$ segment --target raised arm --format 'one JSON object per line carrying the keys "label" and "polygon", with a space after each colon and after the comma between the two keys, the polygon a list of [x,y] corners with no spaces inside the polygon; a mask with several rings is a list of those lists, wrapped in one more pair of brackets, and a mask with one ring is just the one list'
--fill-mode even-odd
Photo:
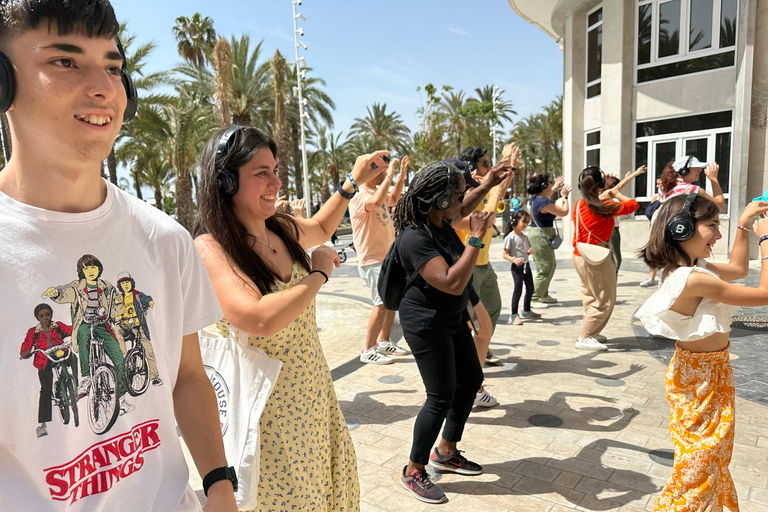
{"label": "raised arm", "polygon": [[400,173],[394,187],[389,195],[389,199],[391,204],[395,204],[399,199],[402,193],[405,181],[408,171],[408,166],[410,162],[410,158],[407,155],[402,158],[400,169]]}
{"label": "raised arm", "polygon": [[702,191],[702,195],[709,198],[718,205],[721,210],[725,207],[725,200],[724,195],[718,180],[719,165],[714,162],[710,162],[707,166],[705,173],[710,182],[712,189],[712,193],[711,195],[705,191]]}
{"label": "raised arm", "polygon": [[[271,336],[283,329],[295,320],[314,298],[325,280],[321,273],[312,273],[306,276],[294,286],[282,291],[262,295],[252,280],[239,269],[232,267],[231,263],[217,242],[209,235],[202,235],[194,241],[205,265],[226,318],[236,328],[244,332],[258,336]],[[320,246],[312,252],[312,269],[320,270],[330,277],[334,266],[338,267],[339,263],[338,254],[327,246]]]}
{"label": "raised arm", "polygon": [[570,186],[564,184],[560,190],[560,196],[566,200],[565,204],[562,208],[555,203],[550,203],[538,210],[543,213],[547,213],[555,215],[561,217],[567,216],[569,212],[568,196],[571,190]]}
{"label": "raised arm", "polygon": [[[737,228],[733,246],[730,258],[728,262],[707,262],[707,267],[719,275],[722,280],[727,281],[733,281],[746,277],[749,269],[749,231],[739,228]],[[757,215],[759,215],[768,208],[768,203],[760,202],[751,202],[745,208],[738,220],[738,225],[747,227]],[[761,244],[768,246],[768,241]]]}
{"label": "raised arm", "polygon": [[623,179],[614,187],[601,193],[599,197],[602,200],[606,200],[610,199],[609,190],[615,189],[620,191],[621,190],[634,179],[641,174],[645,173],[647,170],[647,165],[642,165],[633,172],[627,173]]}
{"label": "raised arm", "polygon": [[[347,207],[349,200],[334,192],[331,197],[313,217],[309,219],[294,218],[299,228],[301,246],[306,249],[326,242],[337,229]],[[377,151],[372,153],[359,156],[356,161],[353,169],[350,174],[358,187],[385,170],[387,166],[381,158],[382,155],[387,155],[389,151]],[[354,192],[355,188],[348,176],[342,184],[342,189],[349,193]]]}
{"label": "raised arm", "polygon": [[386,174],[382,183],[378,187],[375,192],[365,203],[365,210],[370,211],[375,210],[381,207],[387,199],[389,195],[389,190],[394,174],[394,169],[398,162],[398,159],[393,159],[389,164]]}

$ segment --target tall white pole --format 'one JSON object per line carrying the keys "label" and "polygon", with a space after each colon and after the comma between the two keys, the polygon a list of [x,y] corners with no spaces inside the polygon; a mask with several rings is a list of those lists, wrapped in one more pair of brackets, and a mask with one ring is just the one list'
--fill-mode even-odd
{"label": "tall white pole", "polygon": [[493,86],[492,91],[492,104],[494,116],[492,122],[492,131],[493,157],[493,164],[495,165],[497,161],[497,149],[496,128],[496,124],[497,102],[498,97],[497,94],[498,86]]}
{"label": "tall white pole", "polygon": [[295,44],[296,65],[298,100],[299,105],[301,138],[303,173],[303,183],[305,203],[306,218],[312,217],[311,192],[309,186],[309,177],[304,120],[305,116],[304,107],[304,102],[302,92],[302,80],[300,63],[299,58],[299,33],[297,20],[296,1],[292,1],[293,9],[293,17]]}

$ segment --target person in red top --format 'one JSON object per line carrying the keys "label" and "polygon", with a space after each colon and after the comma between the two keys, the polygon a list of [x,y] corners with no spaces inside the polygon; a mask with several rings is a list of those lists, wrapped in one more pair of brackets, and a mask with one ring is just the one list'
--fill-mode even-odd
{"label": "person in red top", "polygon": [[[52,320],[53,312],[51,306],[43,303],[36,306],[34,310],[34,316],[39,321],[38,325],[29,329],[21,346],[20,356],[25,359],[30,358],[33,349],[46,350],[54,346],[63,344],[65,337],[71,336],[72,328],[64,323]],[[53,375],[52,364],[44,354],[37,352],[32,363],[37,368],[41,387],[38,410],[38,419],[39,425],[36,430],[37,438],[47,435],[46,423],[51,421],[52,413],[52,389]],[[63,363],[69,365],[77,388],[77,360],[75,354],[70,351],[70,357]]]}
{"label": "person in red top", "polygon": [[574,227],[573,248],[573,263],[581,281],[581,289],[584,312],[581,334],[575,345],[577,349],[590,350],[608,350],[602,342],[606,339],[600,333],[609,320],[616,301],[616,262],[613,254],[597,265],[590,263],[578,252],[577,243],[600,245],[611,249],[609,242],[615,224],[614,217],[629,214],[638,209],[639,205],[635,200],[625,196],[616,188],[608,190],[610,196],[606,202],[599,197],[605,190],[605,175],[598,167],[590,166],[583,170],[579,177],[578,186],[582,194],[582,199],[575,204],[573,216]]}

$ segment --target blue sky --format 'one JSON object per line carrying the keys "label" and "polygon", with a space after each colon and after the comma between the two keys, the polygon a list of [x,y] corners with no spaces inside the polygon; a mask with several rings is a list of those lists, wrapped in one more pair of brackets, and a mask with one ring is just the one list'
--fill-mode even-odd
{"label": "blue sky", "polygon": [[[367,106],[375,102],[386,102],[389,110],[397,111],[411,130],[417,129],[416,111],[422,103],[416,88],[430,82],[438,86],[446,84],[469,93],[487,84],[499,85],[520,116],[537,111],[562,91],[562,53],[555,42],[517,16],[505,0],[391,0],[376,2],[368,0],[304,0],[298,9],[308,20],[299,22],[305,33],[302,39],[309,51],[299,50],[315,74],[327,80],[326,90],[336,104],[334,132],[347,132],[354,119],[365,115]],[[155,40],[159,46],[148,60],[149,70],[170,69],[180,61],[171,29],[177,16],[198,12],[213,19],[217,32],[225,36],[249,34],[254,44],[263,38],[262,60],[269,59],[277,47],[291,62],[295,61],[291,0],[112,0],[119,19],[128,22],[129,31],[136,34],[139,43]]]}

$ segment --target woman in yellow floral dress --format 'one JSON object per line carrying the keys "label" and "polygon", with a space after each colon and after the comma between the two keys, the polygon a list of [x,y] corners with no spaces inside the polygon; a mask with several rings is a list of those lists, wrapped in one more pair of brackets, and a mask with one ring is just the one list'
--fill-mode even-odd
{"label": "woman in yellow floral dress", "polygon": [[[219,132],[210,139],[203,152],[200,214],[195,227],[196,244],[213,283],[226,318],[217,324],[224,335],[233,327],[247,336],[249,345],[255,346],[283,362],[279,378],[260,419],[260,477],[258,489],[258,511],[359,511],[359,488],[354,447],[336,398],[329,369],[319,342],[315,320],[315,296],[339,262],[337,253],[322,243],[328,240],[337,228],[348,203],[358,186],[386,169],[382,151],[359,157],[352,171],[337,191],[311,219],[294,218],[276,211],[275,205],[281,184],[275,159],[276,149],[274,141],[255,128],[233,127]],[[304,250],[319,245],[309,258]]]}
{"label": "woman in yellow floral dress", "polygon": [[663,204],[656,214],[655,228],[640,255],[650,267],[664,269],[664,283],[636,313],[649,333],[677,340],[675,354],[666,371],[666,393],[671,411],[669,428],[675,449],[673,473],[658,499],[656,512],[721,512],[726,508],[733,512],[740,511],[735,487],[728,468],[733,450],[735,418],[735,395],[733,374],[728,351],[731,314],[736,306],[768,305],[768,242],[768,219],[761,218],[755,222],[753,228],[760,241],[763,256],[760,287],[752,288],[728,283],[746,276],[749,268],[749,225],[754,218],[768,211],[768,202],[751,202],[740,216],[729,263],[707,262],[704,258],[710,255],[714,244],[721,236],[719,229],[719,207],[705,196],[693,194],[674,197]]}

